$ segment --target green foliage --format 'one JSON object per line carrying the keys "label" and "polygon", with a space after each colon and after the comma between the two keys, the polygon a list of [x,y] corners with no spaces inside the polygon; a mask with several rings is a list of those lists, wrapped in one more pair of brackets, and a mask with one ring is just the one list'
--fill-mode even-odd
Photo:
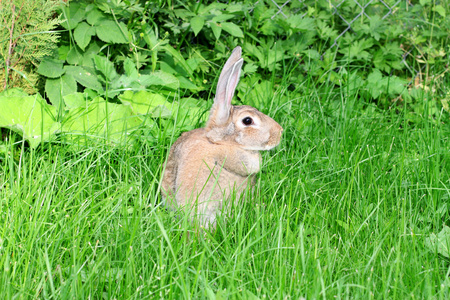
{"label": "green foliage", "polygon": [[[59,2],[58,0],[3,0],[0,6],[0,81],[2,90],[11,87],[21,87],[30,93],[35,93],[38,77],[35,72],[36,67],[42,58],[52,53],[56,46],[58,36],[54,29],[59,23],[60,19],[54,16]],[[58,76],[58,74],[53,73],[52,76]]]}
{"label": "green foliage", "polygon": [[[389,107],[396,103],[408,102],[407,109],[413,109],[417,102],[410,88],[416,76],[421,76],[422,69],[417,64],[418,52],[422,56],[434,55],[433,62],[443,75],[439,78],[446,76],[447,64],[444,55],[450,30],[446,24],[447,16],[445,6],[425,1],[412,5],[390,1],[385,2],[395,9],[391,12],[380,2],[369,3],[361,2],[366,8],[361,16],[362,8],[353,1],[331,1],[319,1],[290,2],[282,6],[282,14],[272,1],[263,1],[225,4],[212,1],[192,2],[174,2],[102,1],[89,4],[85,1],[73,1],[61,10],[66,21],[62,25],[72,33],[63,35],[62,48],[53,58],[65,61],[65,68],[72,66],[79,68],[73,76],[82,89],[88,88],[100,95],[115,99],[123,89],[147,89],[159,94],[170,95],[179,89],[189,97],[202,97],[213,85],[218,68],[233,47],[242,44],[246,61],[244,81],[255,83],[269,79],[277,84],[283,81],[281,71],[288,65],[296,64],[287,84],[296,87],[296,91],[301,94],[304,80],[312,80],[318,84],[330,79],[337,86],[344,84],[353,84],[351,78],[358,78],[357,90],[364,90],[368,96],[383,106]],[[59,102],[53,85],[49,85],[47,92],[52,102]],[[422,86],[429,86],[431,81],[427,78]],[[41,74],[51,79],[52,73]],[[422,37],[416,36],[420,27]],[[413,30],[404,31],[405,26]],[[432,23],[422,21],[432,19]],[[351,23],[350,28],[344,19]]]}
{"label": "green foliage", "polygon": [[27,140],[31,147],[36,147],[43,141],[49,141],[59,128],[59,123],[55,120],[56,112],[56,107],[47,104],[43,98],[38,94],[30,96],[22,91],[14,89],[11,89],[0,93],[0,121],[0,127],[7,128],[12,130],[20,134]]}
{"label": "green foliage", "polygon": [[426,244],[430,249],[431,251],[435,251],[441,255],[447,258],[450,258],[450,227],[444,225],[444,227],[437,235],[433,233],[431,234],[429,238],[426,239]]}
{"label": "green foliage", "polygon": [[[232,48],[241,44],[246,62],[238,89],[237,101],[256,106],[264,111],[276,105],[285,109],[289,97],[280,97],[278,103],[274,103],[273,91],[279,88],[295,99],[309,93],[310,86],[316,86],[324,92],[331,88],[345,87],[349,93],[370,101],[375,101],[382,107],[408,110],[409,122],[415,122],[423,116],[436,118],[441,108],[448,111],[449,80],[447,48],[449,32],[447,6],[426,1],[413,5],[391,1],[385,2],[390,6],[397,5],[390,13],[382,3],[359,1],[366,6],[363,15],[361,6],[352,1],[292,1],[283,6],[281,13],[273,1],[262,1],[225,4],[213,1],[189,2],[91,1],[78,0],[60,4],[63,32],[57,49],[42,60],[37,71],[44,81],[41,90],[58,111],[57,120],[61,121],[70,110],[64,98],[80,91],[88,102],[100,97],[114,105],[130,105],[134,115],[141,114],[148,109],[149,114],[143,124],[172,127],[177,118],[172,111],[182,109],[184,124],[180,129],[192,128],[199,122],[203,122],[208,106],[204,100],[211,97],[220,68]],[[430,99],[428,109],[424,111],[423,99]],[[153,96],[147,101],[142,101],[146,91]],[[130,102],[136,96],[136,102]]]}
{"label": "green foliage", "polygon": [[[37,147],[41,142],[58,141],[70,146],[86,146],[93,141],[122,145],[140,139],[155,141],[160,134],[159,129],[160,123],[172,130],[189,130],[194,128],[194,122],[192,118],[205,120],[203,103],[193,99],[183,99],[170,103],[163,96],[145,91],[135,93],[128,91],[120,95],[121,103],[112,103],[99,96],[91,100],[87,93],[74,93],[63,95],[59,106],[47,104],[45,100],[38,94],[31,96],[19,89],[10,89],[0,93],[0,107],[4,108],[0,112],[0,127],[7,128],[19,133],[29,144],[33,148]],[[63,80],[65,75],[58,79],[50,79],[58,82]],[[54,81],[47,80],[47,84]]]}

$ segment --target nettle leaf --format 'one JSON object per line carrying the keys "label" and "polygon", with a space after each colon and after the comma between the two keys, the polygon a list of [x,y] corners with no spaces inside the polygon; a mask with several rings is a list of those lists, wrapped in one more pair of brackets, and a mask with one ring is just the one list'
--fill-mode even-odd
{"label": "nettle leaf", "polygon": [[235,17],[234,15],[230,14],[220,14],[215,16],[211,19],[212,21],[217,23],[217,22],[219,23],[227,21]]}
{"label": "nettle leaf", "polygon": [[123,65],[126,76],[136,79],[138,78],[139,74],[137,70],[136,66],[133,61],[129,58],[126,58]]}
{"label": "nettle leaf", "polygon": [[66,72],[63,68],[63,61],[61,60],[57,60],[52,58],[46,57],[41,62],[37,70],[38,73],[44,76],[51,78],[57,78],[64,74]]}
{"label": "nettle leaf", "polygon": [[192,12],[186,9],[174,9],[173,11],[176,16],[181,19],[184,19],[195,16],[196,15]]}
{"label": "nettle leaf", "polygon": [[220,24],[221,28],[230,34],[235,37],[242,38],[244,37],[242,30],[241,31],[240,27],[233,23],[229,22],[224,22]]}
{"label": "nettle leaf", "polygon": [[95,68],[94,59],[93,59],[95,55],[99,53],[101,48],[100,44],[104,45],[103,44],[103,42],[99,42],[92,39],[90,43],[83,54],[83,57],[80,63],[83,66],[88,67]]}
{"label": "nettle leaf", "polygon": [[191,27],[194,32],[195,36],[200,32],[203,27],[205,23],[205,21],[204,17],[200,16],[194,16],[190,21]]}
{"label": "nettle leaf", "polygon": [[56,51],[57,51],[58,56],[57,54],[58,59],[65,61],[67,57],[68,53],[70,49],[70,47],[66,45],[59,45]]}
{"label": "nettle leaf", "polygon": [[450,227],[444,225],[444,227],[437,235],[433,233],[427,238],[425,240],[425,244],[430,250],[434,252],[435,251],[439,254],[448,258],[450,258]]}
{"label": "nettle leaf", "polygon": [[87,70],[86,67],[76,66],[65,66],[65,71],[66,69],[67,74],[72,75],[75,80],[83,86],[89,88],[90,88],[100,93],[103,93],[103,87],[97,77],[94,70],[90,71]]}
{"label": "nettle leaf", "polygon": [[120,143],[125,142],[129,133],[137,129],[141,126],[142,122],[138,117],[133,114],[130,107],[120,104],[109,103],[99,96],[91,101],[85,101],[85,106],[74,108],[69,110],[62,125],[61,132],[66,139],[70,142],[84,142],[90,139],[102,139],[116,143]]}
{"label": "nettle leaf", "polygon": [[64,5],[62,8],[62,18],[66,19],[60,24],[66,29],[74,29],[78,24],[80,22],[85,18],[85,7],[81,6],[80,4],[75,2],[69,4],[71,5]]}
{"label": "nettle leaf", "polygon": [[56,109],[54,106],[47,104],[45,100],[38,94],[29,96],[5,94],[1,93],[0,96],[0,107],[3,107],[0,111],[0,127],[8,128],[20,134],[28,141],[30,146],[34,148],[38,146],[41,142],[48,141],[58,131],[60,124],[55,119],[56,113]]}
{"label": "nettle leaf", "polygon": [[45,91],[51,103],[57,108],[63,107],[63,103],[62,98],[69,94],[75,93],[77,90],[77,84],[75,80],[71,75],[66,74],[61,77],[57,79],[47,79],[45,85]]}
{"label": "nettle leaf", "polygon": [[97,55],[95,55],[94,58],[95,66],[98,71],[104,76],[104,80],[105,82],[109,82],[118,77],[118,75],[114,67],[114,64],[105,57]]}
{"label": "nettle leaf", "polygon": [[218,24],[214,22],[210,22],[209,24],[211,29],[212,29],[214,35],[217,41],[220,38],[222,29]]}
{"label": "nettle leaf", "polygon": [[87,13],[86,20],[90,25],[97,25],[104,21],[108,19],[107,15],[96,8],[94,8]]}
{"label": "nettle leaf", "polygon": [[99,39],[107,43],[114,43],[118,44],[123,43],[128,43],[128,34],[129,36],[128,30],[125,24],[121,22],[117,23],[111,20],[105,20],[96,26],[96,32]]}
{"label": "nettle leaf", "polygon": [[74,38],[78,46],[84,51],[85,49],[89,44],[93,35],[95,35],[96,31],[95,27],[91,26],[87,23],[85,22],[81,22],[74,31]]}
{"label": "nettle leaf", "polygon": [[76,65],[80,64],[82,62],[83,58],[83,56],[78,49],[77,46],[73,45],[67,54],[66,60],[69,64]]}

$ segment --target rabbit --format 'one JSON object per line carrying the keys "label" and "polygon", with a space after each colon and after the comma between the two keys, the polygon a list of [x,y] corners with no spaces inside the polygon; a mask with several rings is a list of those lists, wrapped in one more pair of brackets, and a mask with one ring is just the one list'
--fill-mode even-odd
{"label": "rabbit", "polygon": [[[276,121],[252,107],[247,105],[235,106],[230,104],[240,77],[243,60],[241,56],[242,48],[238,46],[232,52],[224,66],[218,81],[214,102],[210,111],[210,115],[205,127],[189,131],[182,134],[171,147],[165,166],[161,187],[163,201],[172,208],[179,207],[183,208],[198,218],[202,227],[216,226],[216,217],[223,207],[237,201],[248,185],[253,186],[255,182],[255,174],[260,171],[261,163],[261,157],[260,150],[269,150],[277,146],[280,142],[283,129]],[[236,199],[230,199],[233,195]]]}

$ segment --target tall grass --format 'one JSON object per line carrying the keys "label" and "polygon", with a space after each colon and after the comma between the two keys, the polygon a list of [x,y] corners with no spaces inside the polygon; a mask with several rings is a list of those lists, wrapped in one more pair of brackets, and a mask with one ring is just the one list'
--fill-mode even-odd
{"label": "tall grass", "polygon": [[285,128],[281,146],[264,154],[264,168],[258,178],[255,192],[229,214],[219,217],[217,231],[194,235],[195,228],[182,215],[166,210],[160,201],[159,190],[162,163],[170,144],[167,140],[171,133],[163,133],[158,143],[143,142],[126,146],[108,146],[93,143],[80,151],[55,143],[33,150],[17,145],[13,138],[7,145],[7,153],[0,158],[0,293],[4,299],[20,298],[87,299],[206,298],[210,299],[317,298],[420,298],[449,299],[450,260],[426,245],[425,239],[449,224],[450,172],[450,129],[446,115],[434,120],[423,115],[420,123],[408,124],[402,112],[382,111],[364,101],[355,91],[319,88],[310,83],[309,93],[300,98],[291,98],[280,106],[277,92],[265,110]]}

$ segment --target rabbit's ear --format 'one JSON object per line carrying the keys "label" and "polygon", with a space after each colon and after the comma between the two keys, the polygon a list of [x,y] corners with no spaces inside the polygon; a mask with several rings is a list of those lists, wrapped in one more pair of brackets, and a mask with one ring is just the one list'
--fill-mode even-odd
{"label": "rabbit's ear", "polygon": [[217,125],[225,124],[229,118],[231,107],[231,101],[235,91],[237,85],[239,81],[241,70],[243,64],[243,60],[241,57],[241,47],[236,47],[233,51],[230,57],[225,64],[222,71],[217,85],[216,94],[214,101],[213,109],[213,113],[211,117]]}

